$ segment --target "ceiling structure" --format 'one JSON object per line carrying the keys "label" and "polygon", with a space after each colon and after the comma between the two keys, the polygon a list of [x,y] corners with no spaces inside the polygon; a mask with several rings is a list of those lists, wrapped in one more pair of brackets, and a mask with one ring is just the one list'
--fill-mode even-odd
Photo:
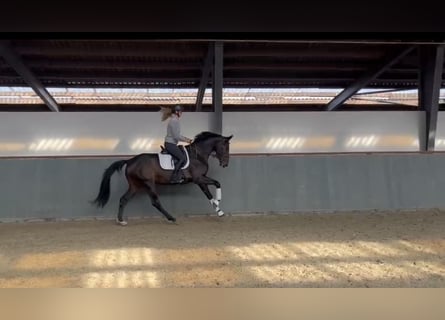
{"label": "ceiling structure", "polygon": [[[204,97],[204,88],[212,88],[212,65],[214,40],[102,40],[93,39],[83,40],[21,40],[3,41],[0,45],[0,87],[14,87],[31,86],[46,103],[48,109],[55,111],[84,110],[71,101],[59,102],[54,100],[47,88],[129,88],[148,89],[161,88],[184,89],[197,89],[206,110],[208,102]],[[362,89],[408,90],[419,88],[420,54],[421,46],[437,46],[428,42],[374,41],[321,40],[283,41],[217,41],[223,45],[222,88],[247,89],[298,88],[343,89],[339,94],[326,102],[314,102],[311,107],[330,110],[336,109]],[[140,103],[124,110],[150,108],[151,104]],[[103,109],[118,108],[119,103],[102,105]],[[295,109],[301,104],[307,108],[312,104],[300,103],[296,98]],[[443,75],[438,86],[445,89],[445,79]],[[356,103],[360,108],[374,105],[372,101],[368,104]],[[7,109],[12,107],[7,103],[2,106]],[[96,103],[95,109],[101,109],[100,103]],[[191,101],[189,108],[193,108],[195,102]],[[413,109],[412,102],[407,108]],[[285,108],[293,108],[287,103]],[[443,65],[439,74],[444,72]]]}

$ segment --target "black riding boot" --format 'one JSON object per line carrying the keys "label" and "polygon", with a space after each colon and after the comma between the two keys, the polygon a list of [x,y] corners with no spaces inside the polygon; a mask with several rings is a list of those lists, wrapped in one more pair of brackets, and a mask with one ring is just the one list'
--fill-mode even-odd
{"label": "black riding boot", "polygon": [[180,171],[182,166],[182,162],[178,161],[179,162],[175,163],[175,168],[171,176],[170,183],[172,183],[174,184],[183,182],[183,178],[181,177],[181,173]]}

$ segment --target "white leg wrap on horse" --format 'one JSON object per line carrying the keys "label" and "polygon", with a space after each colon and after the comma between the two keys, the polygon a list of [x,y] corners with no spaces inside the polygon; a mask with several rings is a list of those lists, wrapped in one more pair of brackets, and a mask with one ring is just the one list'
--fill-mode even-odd
{"label": "white leg wrap on horse", "polygon": [[116,223],[122,226],[126,226],[128,223],[125,221],[120,221],[117,219],[116,218]]}
{"label": "white leg wrap on horse", "polygon": [[216,191],[216,199],[217,201],[221,201],[222,194],[221,193],[221,188],[217,188]]}
{"label": "white leg wrap on horse", "polygon": [[215,210],[215,211],[220,217],[224,215],[224,213],[219,207],[219,201],[214,199],[210,199],[210,202],[213,206]]}

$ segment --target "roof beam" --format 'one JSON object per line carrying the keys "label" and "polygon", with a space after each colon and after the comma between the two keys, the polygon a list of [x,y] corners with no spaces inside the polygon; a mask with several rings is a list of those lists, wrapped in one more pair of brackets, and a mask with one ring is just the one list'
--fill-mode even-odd
{"label": "roof beam", "polygon": [[[80,74],[58,75],[43,75],[39,78],[42,83],[51,82],[89,82],[93,81],[102,82],[106,81],[111,82],[136,82],[156,81],[160,82],[191,81],[199,83],[200,77],[194,74],[178,75],[155,75],[157,76],[147,75],[134,76],[124,75],[98,74],[95,76],[91,74]],[[284,75],[277,74],[276,76],[262,75],[258,76],[246,75],[228,75],[224,77],[224,81],[272,82],[274,83],[281,82],[290,82],[294,83],[305,82],[320,82],[324,83],[339,82],[345,82],[350,83],[357,80],[350,75],[343,76],[323,75],[313,74],[307,77],[294,77],[292,74]],[[384,83],[404,83],[417,82],[419,77],[410,77],[408,78],[396,77],[373,79],[370,83],[378,83],[386,87],[391,86]],[[0,74],[0,82],[16,82],[21,79],[18,75],[12,75]]]}
{"label": "roof beam", "polygon": [[[193,61],[172,62],[170,61],[136,61],[93,59],[85,59],[35,58],[29,57],[26,59],[28,67],[48,70],[53,69],[61,70],[80,69],[139,69],[162,70],[190,70],[203,68],[202,62],[193,60]],[[311,71],[366,71],[367,67],[366,63],[362,61],[360,63],[356,62],[321,61],[317,62],[275,61],[271,61],[267,59],[262,59],[259,61],[253,61],[249,60],[241,61],[225,61],[224,66],[224,70],[286,70]],[[417,72],[419,67],[408,64],[398,65],[396,70],[399,72]],[[8,64],[0,60],[0,68],[8,68]]]}
{"label": "roof beam", "polygon": [[415,46],[411,46],[389,56],[382,62],[374,68],[370,70],[345,89],[340,93],[332,100],[328,104],[326,108],[327,111],[331,111],[336,109],[357,92],[364,87],[370,82],[377,78],[377,77],[388,69],[399,60],[413,50]]}
{"label": "roof beam", "polygon": [[[86,46],[58,47],[41,41],[38,43],[29,43],[31,44],[19,43],[16,47],[17,51],[24,56],[44,56],[55,57],[98,57],[102,58],[107,57],[166,57],[199,58],[205,54],[205,48],[194,46],[184,47],[180,46],[176,47],[169,46],[163,47],[147,44],[142,44],[139,46],[104,46],[93,44]],[[241,46],[228,46],[225,50],[225,57],[243,58],[258,57],[286,57],[293,58],[298,57],[311,59],[316,58],[343,59],[347,58],[354,59],[377,59],[382,56],[382,49],[377,47],[372,48],[368,46],[361,48],[353,48],[322,46],[308,49],[307,45],[303,46],[288,46],[284,47],[280,45],[274,46],[245,47]]]}
{"label": "roof beam", "polygon": [[[136,88],[145,87],[157,88],[168,87],[196,89],[199,83],[199,78],[193,79],[189,78],[167,79],[111,79],[105,78],[97,79],[89,78],[85,79],[71,78],[66,79],[62,78],[43,79],[42,81],[48,86],[61,88],[70,87],[95,88]],[[354,79],[310,79],[295,81],[292,79],[274,79],[226,78],[225,76],[224,81],[225,86],[237,88],[262,88],[279,87],[286,88],[298,86],[306,88],[318,87],[337,89],[343,82],[345,86]],[[417,79],[411,82],[407,82],[402,80],[389,80],[381,81],[377,80],[370,83],[367,87],[387,88],[402,87],[409,89],[417,86]],[[21,86],[26,85],[21,78],[4,77],[0,76],[0,85],[7,86]],[[442,83],[445,88],[445,80]]]}
{"label": "roof beam", "polygon": [[0,41],[0,53],[4,58],[10,65],[24,80],[35,92],[44,102],[48,106],[50,110],[57,112],[60,110],[59,106],[52,96],[48,92],[40,81],[35,76],[32,72],[23,62],[19,55],[16,54],[8,41]]}
{"label": "roof beam", "polygon": [[[200,62],[196,61],[173,62],[159,61],[124,61],[114,60],[90,59],[54,59],[48,58],[42,59],[28,58],[26,59],[28,67],[44,69],[91,69],[142,69],[165,70],[199,69],[201,66]],[[3,67],[2,63],[0,61],[0,67]]]}
{"label": "roof beam", "polygon": [[444,46],[424,46],[419,47],[420,63],[419,100],[419,107],[426,112],[426,141],[420,144],[421,151],[434,151],[435,147],[435,142],[439,102],[440,91],[442,79],[442,74],[444,58]]}
{"label": "roof beam", "polygon": [[365,95],[370,95],[384,93],[394,92],[411,90],[415,90],[418,88],[413,86],[414,87],[410,87],[391,89],[377,90],[369,92],[358,92],[355,94],[356,96]]}
{"label": "roof beam", "polygon": [[[31,41],[17,41],[16,48],[17,52],[24,56],[49,56],[53,57],[67,56],[74,57],[78,56],[87,57],[111,57],[115,56],[126,57],[144,56],[159,57],[194,57],[198,58],[205,55],[206,49],[202,43],[198,44],[187,44],[181,45],[177,43],[166,44],[150,42],[131,42],[127,44],[121,41],[114,41],[111,43],[96,41],[90,41],[90,43],[70,41],[69,45],[65,43],[54,43],[54,40],[39,40]],[[267,44],[253,45],[246,46],[242,43],[228,43],[225,50],[224,57],[274,57],[278,56],[289,57],[303,57],[312,58],[316,57],[329,58],[373,59],[380,57],[382,53],[382,48],[377,45],[335,45],[321,44],[317,46],[312,46],[309,44]]]}
{"label": "roof beam", "polygon": [[196,103],[196,111],[201,113],[202,109],[202,105],[205,92],[207,85],[209,81],[211,72],[213,59],[214,55],[214,45],[210,43],[209,48],[202,69],[202,73],[200,81],[199,86]]}

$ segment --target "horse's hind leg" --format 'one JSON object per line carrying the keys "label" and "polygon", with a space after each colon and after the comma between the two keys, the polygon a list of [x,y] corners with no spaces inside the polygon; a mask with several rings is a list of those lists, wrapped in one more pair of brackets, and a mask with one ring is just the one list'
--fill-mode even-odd
{"label": "horse's hind leg", "polygon": [[177,220],[167,212],[163,207],[160,202],[159,197],[155,190],[154,184],[150,183],[145,183],[146,190],[151,199],[152,205],[162,213],[169,221],[174,222]]}
{"label": "horse's hind leg", "polygon": [[133,198],[136,193],[138,189],[136,184],[134,180],[130,178],[126,179],[128,180],[129,187],[128,189],[120,199],[119,205],[119,209],[117,218],[116,222],[121,225],[123,226],[127,225],[127,220],[126,222],[123,218],[123,212],[125,207],[129,201]]}
{"label": "horse's hind leg", "polygon": [[123,213],[124,209],[127,204],[135,194],[136,193],[132,191],[131,188],[129,188],[120,199],[119,205],[119,209],[117,218],[116,222],[119,224],[124,226],[127,225],[127,220],[126,222],[123,218]]}

